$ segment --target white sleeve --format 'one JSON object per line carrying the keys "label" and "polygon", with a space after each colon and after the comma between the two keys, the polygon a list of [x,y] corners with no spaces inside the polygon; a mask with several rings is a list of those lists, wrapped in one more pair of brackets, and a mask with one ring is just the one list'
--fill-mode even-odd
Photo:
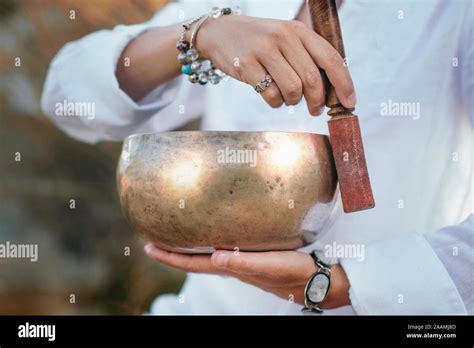
{"label": "white sleeve", "polygon": [[425,237],[445,267],[456,287],[470,316],[474,314],[474,216],[472,213],[469,218],[461,224],[444,228],[438,231],[427,233]]}
{"label": "white sleeve", "polygon": [[474,232],[473,227],[474,215],[472,215],[460,225],[446,227],[438,231],[430,232],[425,235],[407,235],[395,239],[378,242],[366,247],[364,257],[362,261],[352,258],[341,259],[341,264],[349,278],[350,286],[349,294],[354,311],[358,314],[395,314],[399,315],[410,314],[430,315],[437,314],[449,315],[470,314],[474,312],[473,304],[474,282],[473,274],[474,266],[473,252],[474,248]]}
{"label": "white sleeve", "polygon": [[[115,73],[118,60],[127,44],[145,30],[157,26],[164,26],[179,22],[205,12],[208,7],[206,1],[194,1],[186,0],[178,3],[172,3],[166,6],[149,21],[143,24],[127,26],[120,25],[110,30],[102,30],[88,35],[76,41],[66,44],[51,62],[42,94],[41,105],[43,111],[59,128],[72,137],[85,142],[94,143],[104,140],[120,140],[133,133],[166,131],[177,127],[200,115],[203,107],[203,94],[205,89],[200,86],[190,84],[181,76],[158,86],[139,102],[134,102],[119,86]],[[70,112],[75,116],[68,116],[57,110],[80,108],[76,105],[84,106],[88,113]],[[156,62],[156,68],[159,69],[160,62]]]}
{"label": "white sleeve", "polygon": [[468,114],[471,122],[471,127],[474,127],[474,40],[473,17],[473,1],[468,2],[468,8],[465,14],[464,22],[459,46],[457,55],[459,60],[458,78],[460,79],[460,87],[461,91],[459,94],[462,99],[461,101],[464,108]]}

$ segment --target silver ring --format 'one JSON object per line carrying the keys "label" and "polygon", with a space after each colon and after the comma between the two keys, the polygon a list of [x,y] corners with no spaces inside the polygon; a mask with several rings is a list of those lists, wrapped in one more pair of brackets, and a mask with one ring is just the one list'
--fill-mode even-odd
{"label": "silver ring", "polygon": [[267,74],[260,82],[255,85],[254,90],[258,93],[260,94],[261,93],[273,82],[271,75]]}

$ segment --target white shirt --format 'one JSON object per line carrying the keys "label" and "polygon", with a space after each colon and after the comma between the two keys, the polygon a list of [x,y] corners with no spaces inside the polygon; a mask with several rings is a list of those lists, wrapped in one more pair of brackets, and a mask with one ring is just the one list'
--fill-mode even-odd
{"label": "white shirt", "polygon": [[[358,97],[357,114],[360,119],[369,171],[376,202],[376,209],[350,214],[341,214],[332,227],[316,244],[320,249],[335,242],[339,245],[365,245],[364,261],[348,257],[339,259],[349,278],[351,305],[324,313],[391,314],[474,314],[473,205],[472,179],[473,79],[472,1],[430,1],[346,0],[339,11],[346,52]],[[131,26],[118,26],[111,30],[102,30],[65,45],[52,62],[45,85],[42,101],[42,109],[61,129],[74,138],[91,143],[103,140],[120,140],[133,133],[169,131],[201,115],[203,130],[273,130],[327,133],[327,116],[316,118],[309,116],[304,100],[297,106],[271,109],[250,86],[232,79],[215,86],[192,85],[180,76],[158,87],[137,104],[119,88],[115,75],[117,62],[125,46],[140,33],[153,26],[165,26],[205,12],[213,5],[240,5],[245,15],[283,19],[294,18],[302,4],[300,0],[206,1],[188,0],[169,4],[147,23]],[[302,307],[234,279],[211,275],[189,274],[179,298],[175,295],[160,296],[152,305],[151,312],[163,314],[298,314]],[[55,104],[66,100],[72,102],[95,102],[96,118],[55,116]],[[407,116],[396,116],[396,106],[413,106]]]}

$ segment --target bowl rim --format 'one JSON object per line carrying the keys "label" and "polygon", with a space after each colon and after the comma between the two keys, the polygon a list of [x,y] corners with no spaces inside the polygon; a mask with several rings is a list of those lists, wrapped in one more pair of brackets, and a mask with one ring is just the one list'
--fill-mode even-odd
{"label": "bowl rim", "polygon": [[191,133],[212,134],[220,133],[223,134],[237,133],[254,134],[261,134],[265,133],[270,134],[294,134],[307,135],[325,138],[329,139],[329,136],[325,134],[309,132],[285,131],[239,131],[227,130],[223,131],[217,130],[189,130],[181,131],[177,130],[175,131],[140,133],[132,134],[128,136],[124,139],[124,142],[136,138],[147,136],[151,136],[170,135],[180,133],[186,133],[191,134]]}

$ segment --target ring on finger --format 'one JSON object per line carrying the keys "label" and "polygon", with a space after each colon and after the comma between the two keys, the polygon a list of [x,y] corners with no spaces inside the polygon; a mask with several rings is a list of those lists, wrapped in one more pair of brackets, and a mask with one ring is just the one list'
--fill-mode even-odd
{"label": "ring on finger", "polygon": [[273,81],[271,75],[267,74],[260,82],[255,85],[254,89],[257,93],[261,94],[266,88],[270,86],[270,85]]}

